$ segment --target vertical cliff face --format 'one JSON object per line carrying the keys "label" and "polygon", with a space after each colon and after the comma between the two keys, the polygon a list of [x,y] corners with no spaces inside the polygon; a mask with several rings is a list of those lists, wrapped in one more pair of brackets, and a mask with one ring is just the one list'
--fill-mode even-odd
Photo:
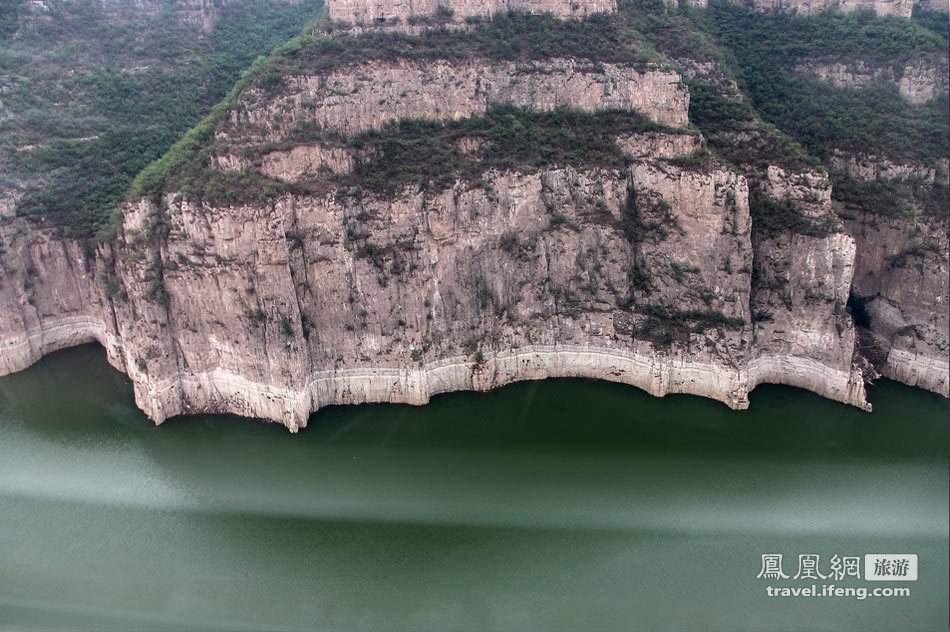
{"label": "vertical cliff face", "polygon": [[96,254],[88,252],[76,241],[58,236],[54,230],[41,228],[23,219],[7,219],[0,223],[0,331],[4,332],[0,352],[0,373],[5,374],[25,369],[47,353],[96,340],[104,346],[115,363],[118,358],[118,345],[107,286],[116,284],[108,275],[107,268]]}
{"label": "vertical cliff face", "polygon": [[[873,366],[889,377],[947,394],[947,238],[941,220],[910,213],[883,217],[858,208],[840,214],[828,173],[811,166],[757,119],[736,117],[706,138],[689,125],[690,93],[679,73],[656,63],[598,63],[562,56],[520,62],[405,53],[311,68],[305,55],[279,67],[295,69],[269,81],[249,81],[206,135],[192,134],[160,186],[124,208],[114,244],[92,249],[20,219],[0,220],[0,374],[19,370],[51,350],[96,339],[106,347],[111,362],[131,376],[138,405],[156,422],[184,413],[225,412],[270,419],[297,431],[323,405],[368,402],[424,403],[437,392],[490,389],[518,380],[563,376],[595,377],[635,385],[654,394],[694,393],[744,409],[751,389],[763,382],[790,384],[869,410],[863,385]],[[944,171],[839,153],[834,168],[864,182],[892,179],[942,181]],[[711,62],[691,64],[691,81],[725,85],[720,111],[745,107],[737,87]],[[410,4],[376,7],[388,18],[438,10]],[[452,4],[452,20],[499,9]],[[370,11],[369,5],[331,4],[336,12]],[[340,37],[326,46],[349,46]]]}
{"label": "vertical cliff face", "polygon": [[947,58],[924,58],[897,65],[869,63],[861,59],[847,60],[805,60],[796,65],[795,72],[815,76],[836,86],[847,88],[863,87],[875,82],[884,82],[896,85],[901,95],[908,103],[915,104],[926,103],[948,92],[948,68]]}
{"label": "vertical cliff face", "polygon": [[[137,402],[155,419],[198,410],[228,411],[280,420],[293,429],[304,425],[310,412],[322,405],[368,401],[426,402],[432,394],[450,390],[493,388],[514,380],[558,376],[594,376],[634,384],[653,393],[688,392],[711,396],[739,409],[747,405],[747,392],[762,380],[792,383],[850,403],[864,405],[863,381],[852,365],[853,333],[845,318],[829,318],[835,306],[780,291],[773,324],[751,326],[754,257],[746,180],[727,171],[697,173],[646,160],[625,171],[546,170],[536,173],[492,173],[478,187],[461,183],[437,195],[408,188],[392,199],[362,196],[285,197],[269,205],[214,208],[170,197],[159,208],[144,202],[126,215],[125,232],[134,238],[119,251],[147,253],[117,263],[130,298],[116,306],[120,336],[129,348],[143,350],[128,369],[136,385]],[[768,248],[764,274],[782,273],[795,284],[811,283],[846,301],[854,255],[853,241],[840,234],[820,240],[796,239]],[[167,220],[167,237],[155,243],[145,237]],[[634,216],[641,229],[632,236],[624,229]],[[836,321],[846,328],[844,337],[834,330]],[[756,299],[771,304],[759,287]],[[154,290],[160,274],[163,296]]]}
{"label": "vertical cliff face", "polygon": [[950,327],[948,312],[950,298],[947,233],[945,225],[925,216],[913,220],[883,217],[859,211],[848,225],[859,246],[857,269],[853,290],[863,304],[868,316],[866,338],[863,342],[868,356],[874,358],[881,373],[890,378],[947,395],[950,390],[948,383],[950,372],[948,334]]}
{"label": "vertical cliff face", "polygon": [[950,321],[950,266],[948,260],[947,190],[950,185],[950,172],[946,158],[931,164],[910,162],[901,164],[876,156],[839,153],[832,160],[835,169],[859,186],[873,187],[883,199],[846,200],[843,212],[848,233],[854,237],[858,248],[851,298],[860,315],[861,350],[882,375],[946,395],[950,394]]}
{"label": "vertical cliff face", "polygon": [[616,11],[616,0],[492,0],[488,2],[476,2],[469,0],[388,0],[369,4],[363,0],[336,0],[328,4],[330,20],[361,24],[369,24],[399,21],[406,22],[412,16],[439,16],[446,21],[463,21],[467,18],[489,18],[496,14],[514,11],[541,13],[548,12],[559,18],[582,18],[595,13]]}
{"label": "vertical cliff face", "polygon": [[402,119],[460,119],[483,114],[491,107],[510,106],[545,112],[560,107],[592,112],[608,110],[638,110],[663,125],[686,126],[690,96],[677,73],[656,67],[640,69],[618,64],[596,64],[570,59],[557,59],[528,63],[501,62],[477,58],[466,62],[397,60],[390,62],[375,62],[344,68],[328,74],[288,77],[285,88],[275,95],[260,91],[246,93],[239,109],[233,111],[223,137],[236,143],[284,140],[306,127],[349,134],[382,127],[386,123]]}
{"label": "vertical cliff face", "polygon": [[754,338],[767,371],[778,380],[815,391],[815,372],[788,367],[784,357],[805,357],[819,364],[838,367],[842,371],[832,388],[838,390],[836,399],[853,401],[864,392],[859,373],[855,367],[855,330],[847,305],[855,266],[856,246],[853,238],[839,231],[831,199],[831,185],[826,175],[815,172],[790,173],[771,165],[761,186],[768,198],[792,203],[818,228],[796,232],[757,230],[753,238],[755,257],[752,275],[752,318],[755,323]]}
{"label": "vertical cliff face", "polygon": [[[329,3],[329,17],[335,21],[360,24],[381,24],[407,21],[410,17],[438,16],[446,22],[463,21],[467,18],[489,18],[494,15],[511,11],[539,13],[550,13],[559,18],[582,18],[592,14],[616,11],[616,0],[588,0],[570,2],[566,0],[495,0],[479,3],[468,0],[388,0],[384,2],[368,3],[362,0],[335,0]],[[781,11],[803,16],[815,15],[828,11],[850,12],[860,10],[869,10],[881,16],[911,17],[915,5],[930,11],[948,11],[946,3],[923,0],[754,0],[751,6],[760,11]],[[707,6],[707,0],[687,0],[688,6],[701,8]],[[671,6],[676,6],[676,2],[667,2]]]}
{"label": "vertical cliff face", "polygon": [[[839,400],[864,406],[863,380],[852,363],[853,331],[832,300],[846,300],[854,257],[854,242],[840,233],[821,238],[790,236],[754,240],[745,178],[715,166],[696,172],[653,156],[622,170],[555,168],[532,173],[491,172],[477,184],[461,182],[439,194],[408,187],[392,198],[330,190],[323,196],[285,196],[266,204],[215,207],[168,195],[159,205],[146,201],[128,208],[114,261],[80,256],[72,273],[66,261],[72,246],[59,241],[58,263],[43,272],[36,303],[62,300],[71,321],[45,317],[27,321],[44,343],[30,347],[33,358],[57,345],[97,339],[111,349],[110,358],[133,378],[137,402],[156,422],[183,412],[216,411],[270,418],[297,430],[320,405],[374,401],[426,402],[436,392],[493,388],[515,380],[559,376],[594,376],[636,385],[658,395],[674,391],[701,394],[743,409],[755,384],[775,381],[805,387]],[[631,148],[665,147],[673,159],[676,141],[649,134],[622,139]],[[67,322],[83,323],[66,340],[51,333]],[[86,294],[62,297],[61,286],[87,287]],[[768,307],[771,317],[757,320],[753,310]],[[828,295],[815,300],[807,288],[822,288]],[[24,328],[19,321],[4,324],[10,331]]]}

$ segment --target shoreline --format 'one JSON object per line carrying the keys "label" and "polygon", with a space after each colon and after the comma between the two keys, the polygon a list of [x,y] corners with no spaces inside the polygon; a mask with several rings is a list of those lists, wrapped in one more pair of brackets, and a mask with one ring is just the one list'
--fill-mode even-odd
{"label": "shoreline", "polygon": [[0,376],[23,370],[47,354],[87,343],[99,343],[113,367],[129,376],[133,384],[136,405],[157,425],[174,416],[200,414],[229,414],[281,424],[294,433],[305,427],[310,416],[324,406],[371,403],[401,403],[424,406],[436,394],[465,391],[488,392],[516,382],[573,377],[629,384],[659,398],[669,394],[689,394],[716,400],[737,411],[749,407],[748,394],[761,383],[780,384],[804,389],[826,398],[870,411],[862,375],[856,366],[848,373],[808,358],[770,354],[759,355],[737,368],[655,351],[649,354],[624,349],[571,345],[535,345],[486,354],[481,364],[466,356],[454,356],[428,362],[421,366],[355,367],[322,370],[311,373],[304,384],[295,387],[260,382],[221,368],[194,373],[182,371],[156,379],[138,370],[102,321],[87,317],[74,317],[19,338],[18,345],[9,340],[0,344]]}

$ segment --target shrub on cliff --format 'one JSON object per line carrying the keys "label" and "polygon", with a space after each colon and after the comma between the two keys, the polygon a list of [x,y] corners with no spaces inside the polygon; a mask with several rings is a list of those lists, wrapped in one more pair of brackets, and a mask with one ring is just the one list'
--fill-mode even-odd
{"label": "shrub on cliff", "polygon": [[[358,163],[353,175],[362,186],[376,192],[391,193],[401,186],[413,184],[423,188],[441,189],[450,186],[460,179],[474,182],[488,169],[525,171],[552,165],[565,165],[622,168],[627,162],[615,141],[617,135],[667,129],[636,112],[609,111],[591,114],[569,109],[559,109],[548,112],[536,112],[508,107],[499,107],[488,111],[484,116],[452,121],[405,120],[392,123],[381,130],[362,133],[351,141],[356,148],[374,147],[369,159]],[[460,150],[461,139],[479,139],[480,147],[474,155]]]}
{"label": "shrub on cliff", "polygon": [[696,24],[717,37],[732,55],[734,70],[752,98],[751,104],[763,117],[799,142],[809,154],[825,159],[837,148],[905,160],[932,161],[946,156],[950,142],[946,96],[921,106],[905,103],[894,84],[876,83],[856,89],[840,89],[816,79],[797,75],[790,70],[797,61],[812,58],[859,58],[868,63],[887,65],[902,64],[915,58],[947,56],[947,44],[945,39],[913,20],[891,17],[876,17],[871,12],[829,13],[808,17],[797,17],[783,13],[767,14],[747,9],[724,0],[713,0],[705,13],[693,13]]}
{"label": "shrub on cliff", "polygon": [[232,87],[243,67],[299,31],[300,24],[320,9],[320,0],[308,0],[292,5],[274,0],[234,0],[219,8],[221,18],[210,33],[201,37],[195,26],[183,25],[173,4],[167,3],[155,15],[149,15],[148,29],[141,29],[142,13],[130,8],[116,14],[90,2],[50,2],[43,19],[17,20],[24,2],[0,2],[0,64],[4,73],[3,107],[12,115],[0,122],[0,141],[12,137],[16,142],[0,144],[0,169],[27,189],[17,208],[17,214],[41,216],[75,236],[89,237],[109,222],[111,212],[123,201],[134,176],[160,157]]}

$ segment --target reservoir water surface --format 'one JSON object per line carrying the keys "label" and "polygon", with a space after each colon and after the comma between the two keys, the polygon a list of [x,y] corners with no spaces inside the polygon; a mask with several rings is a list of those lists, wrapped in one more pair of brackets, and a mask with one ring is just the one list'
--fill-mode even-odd
{"label": "reservoir water surface", "polygon": [[[298,436],[276,426],[225,416],[175,418],[156,428],[134,407],[129,379],[109,367],[99,346],[87,346],[51,355],[26,371],[0,379],[0,629],[443,630],[935,630],[947,627],[950,408],[945,398],[883,380],[869,390],[872,415],[779,385],[756,388],[748,411],[733,412],[717,402],[689,396],[655,397],[628,386],[579,379],[521,383],[487,394],[462,393],[438,396],[428,406],[372,405],[321,409]],[[828,576],[831,558],[874,553],[917,554],[920,574],[914,582],[871,582],[853,577],[795,580],[801,555],[818,555],[818,573]],[[766,588],[813,585],[908,587],[909,597],[769,597]],[[765,554],[782,554],[785,579],[759,578]]]}

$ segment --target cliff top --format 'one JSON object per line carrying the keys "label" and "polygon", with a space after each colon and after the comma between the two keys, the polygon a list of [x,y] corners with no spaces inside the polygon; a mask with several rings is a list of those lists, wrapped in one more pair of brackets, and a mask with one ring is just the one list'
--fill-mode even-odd
{"label": "cliff top", "polygon": [[328,6],[330,20],[360,24],[392,24],[412,21],[418,17],[435,16],[443,22],[476,21],[483,18],[488,19],[495,15],[511,12],[548,13],[560,18],[582,18],[596,13],[613,12],[617,7],[616,0],[381,0],[369,2],[365,0],[329,0]]}

